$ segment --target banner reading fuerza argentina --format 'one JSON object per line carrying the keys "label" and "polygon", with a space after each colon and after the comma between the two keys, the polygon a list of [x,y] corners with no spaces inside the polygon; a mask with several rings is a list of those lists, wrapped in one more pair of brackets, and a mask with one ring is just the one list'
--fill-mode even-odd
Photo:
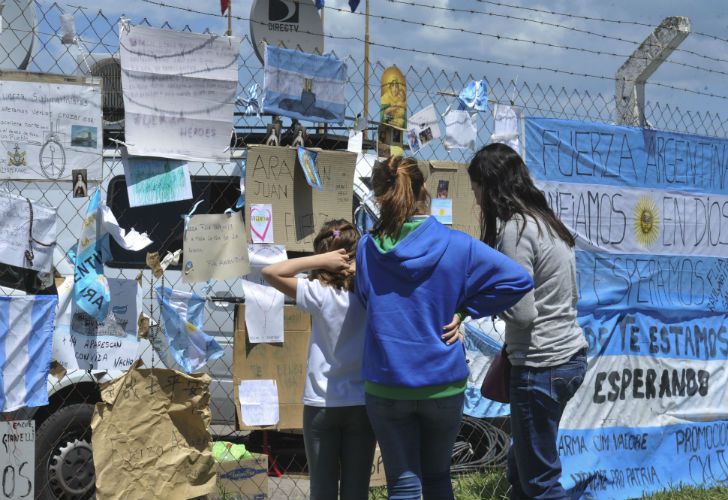
{"label": "banner reading fuerza argentina", "polygon": [[596,477],[587,490],[596,499],[638,498],[652,492],[684,485],[710,486],[728,481],[728,258],[728,140],[594,123],[536,118],[526,119],[526,163],[556,213],[577,237],[577,266],[579,293],[578,318],[589,344],[589,368],[583,384],[565,411],[557,443],[563,464],[562,482],[567,487]]}
{"label": "banner reading fuerza argentina", "polygon": [[602,184],[617,186],[670,189],[708,193],[725,193],[728,188],[728,140],[625,126],[618,126],[591,122],[529,117],[526,121],[526,162],[535,178],[567,182]]}

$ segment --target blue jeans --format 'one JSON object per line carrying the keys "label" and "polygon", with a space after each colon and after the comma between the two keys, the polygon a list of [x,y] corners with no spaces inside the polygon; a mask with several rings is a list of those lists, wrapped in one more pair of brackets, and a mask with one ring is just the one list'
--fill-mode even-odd
{"label": "blue jeans", "polygon": [[395,400],[366,394],[366,405],[370,420],[379,444],[385,470],[389,499],[395,500],[420,499],[423,494],[425,500],[449,500],[454,498],[450,476],[450,468],[453,446],[460,428],[465,394],[436,399],[416,400]]}
{"label": "blue jeans", "polygon": [[571,399],[584,380],[587,366],[585,351],[580,351],[567,362],[557,366],[541,368],[522,366],[513,366],[511,370],[510,386],[512,443],[508,457],[508,478],[511,485],[511,499],[516,500],[528,499],[549,500],[579,498],[579,491],[567,492],[559,482],[562,469],[557,447],[557,436],[560,420],[567,402]]}
{"label": "blue jeans", "polygon": [[310,478],[310,500],[325,500],[342,498],[340,500],[368,500],[369,484],[376,442],[364,405],[343,407],[315,407],[304,404],[304,440]]}

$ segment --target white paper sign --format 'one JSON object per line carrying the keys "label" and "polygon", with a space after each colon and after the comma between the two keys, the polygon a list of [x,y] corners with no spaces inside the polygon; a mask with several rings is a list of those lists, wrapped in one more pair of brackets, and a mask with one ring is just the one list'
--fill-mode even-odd
{"label": "white paper sign", "polygon": [[151,158],[135,158],[124,155],[122,156],[130,208],[134,207],[158,204],[190,199],[193,197],[188,164],[178,160]]}
{"label": "white paper sign", "polygon": [[72,301],[73,277],[68,277],[58,288],[59,299],[53,338],[53,359],[60,363],[67,369],[112,369],[121,370],[128,369],[136,358],[138,345],[137,330],[138,318],[142,308],[140,289],[136,280],[118,279],[108,279],[111,299],[109,313],[104,322],[98,322],[81,311],[74,309]]}
{"label": "white paper sign", "polygon": [[247,244],[247,239],[245,235],[245,226],[239,213],[231,214],[205,214],[192,216],[184,234],[183,251],[183,278],[186,283],[204,282],[211,279],[222,280],[241,277],[249,271]]}
{"label": "white paper sign", "polygon": [[509,146],[517,152],[521,153],[520,146],[519,134],[522,111],[518,108],[501,104],[496,104],[494,108],[494,128],[491,137],[491,142],[503,143]]}
{"label": "white paper sign", "polygon": [[0,471],[1,475],[0,494],[0,499],[34,499],[35,443],[35,422],[31,420],[11,420],[9,421],[0,421]]}
{"label": "white paper sign", "polygon": [[266,379],[262,380],[241,380],[239,387],[239,398],[241,409],[241,414],[244,424],[248,426],[263,426],[276,425],[279,420],[279,400],[276,380],[272,379]]}
{"label": "white paper sign", "polygon": [[358,154],[362,152],[363,146],[363,132],[359,130],[349,130],[349,136],[347,148],[347,151],[356,153]]}
{"label": "white paper sign", "polygon": [[251,242],[255,244],[260,243],[270,244],[274,243],[272,219],[272,204],[251,204],[250,209]]}
{"label": "white paper sign", "polygon": [[441,137],[438,116],[434,106],[432,104],[411,116],[408,121],[408,133],[414,132],[420,147],[424,146],[433,140]]}
{"label": "white paper sign", "polygon": [[[52,263],[56,237],[56,210],[32,202],[32,233],[33,243],[29,242],[30,234],[31,210],[27,199],[6,193],[0,193],[0,262],[14,266],[32,269],[37,271],[50,272]],[[26,253],[32,249],[32,262],[28,260]]]}
{"label": "white paper sign", "polygon": [[444,144],[447,149],[467,149],[474,150],[477,134],[476,117],[468,111],[462,110],[449,110],[443,117],[446,128],[445,139]]}
{"label": "white paper sign", "polygon": [[267,285],[260,273],[263,267],[287,259],[286,248],[281,245],[249,245],[249,251],[251,271],[242,282],[243,290],[245,297],[245,309],[246,329],[251,343],[274,342],[284,342],[284,326],[283,317],[284,295],[273,287]]}
{"label": "white paper sign", "polygon": [[88,180],[99,180],[101,176],[102,161],[101,154],[103,145],[101,96],[100,87],[96,85],[0,81],[0,178],[31,180],[72,180],[72,170],[86,170]]}
{"label": "white paper sign", "polygon": [[120,52],[125,113],[125,131],[129,154],[141,156],[152,156],[195,161],[228,162],[234,108],[237,94],[239,39],[234,37],[221,37],[216,35],[187,33],[141,26],[119,29]]}

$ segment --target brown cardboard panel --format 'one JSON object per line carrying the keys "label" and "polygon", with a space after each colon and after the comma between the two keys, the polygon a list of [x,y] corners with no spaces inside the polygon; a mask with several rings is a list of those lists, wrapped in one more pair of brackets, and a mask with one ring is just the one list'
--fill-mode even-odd
{"label": "brown cardboard panel", "polygon": [[[306,375],[308,346],[310,337],[310,316],[291,305],[284,306],[284,319],[285,343],[273,343],[251,344],[248,340],[245,324],[245,309],[242,304],[236,311],[236,322],[234,349],[234,392],[237,416],[240,428],[245,430],[260,429],[302,429],[303,417],[303,405],[301,401]],[[276,379],[279,401],[279,421],[276,426],[260,427],[245,426],[241,418],[239,400],[237,389],[241,380],[250,380],[253,379]]]}
{"label": "brown cardboard panel", "polygon": [[476,238],[480,237],[480,210],[475,200],[467,171],[467,164],[448,161],[431,161],[431,171],[426,183],[426,187],[430,195],[434,197],[440,180],[445,180],[449,182],[449,190],[448,197],[453,200],[453,223],[452,228],[466,233]]}
{"label": "brown cardboard panel", "polygon": [[216,462],[217,476],[216,491],[207,497],[211,500],[226,500],[230,499],[241,500],[257,500],[263,498],[268,498],[268,456],[260,454],[251,454],[253,456],[237,460],[222,462]]}
{"label": "brown cardboard panel", "polygon": [[[246,205],[263,203],[272,205],[273,217],[273,230],[275,243],[285,245],[287,250],[300,251],[312,251],[313,239],[324,222],[332,219],[343,218],[351,221],[352,215],[353,180],[356,158],[356,153],[329,151],[318,151],[317,165],[324,191],[319,191],[308,186],[302,171],[297,162],[296,148],[255,145],[250,145],[248,152],[246,166]],[[250,218],[246,216],[246,233],[250,231],[249,222]]]}

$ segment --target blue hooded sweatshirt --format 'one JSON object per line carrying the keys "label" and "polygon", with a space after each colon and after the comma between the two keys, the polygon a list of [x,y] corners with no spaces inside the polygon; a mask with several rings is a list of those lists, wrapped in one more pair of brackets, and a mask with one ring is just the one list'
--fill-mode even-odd
{"label": "blue hooded sweatshirt", "polygon": [[441,338],[442,327],[451,322],[456,311],[465,311],[474,319],[499,313],[515,305],[533,286],[533,281],[525,269],[502,254],[468,235],[445,227],[431,216],[387,253],[383,253],[370,235],[363,236],[358,245],[355,291],[368,312],[363,361],[363,374],[366,381],[389,386],[420,387],[453,383],[468,378],[468,371],[464,351],[458,342],[447,346]]}

